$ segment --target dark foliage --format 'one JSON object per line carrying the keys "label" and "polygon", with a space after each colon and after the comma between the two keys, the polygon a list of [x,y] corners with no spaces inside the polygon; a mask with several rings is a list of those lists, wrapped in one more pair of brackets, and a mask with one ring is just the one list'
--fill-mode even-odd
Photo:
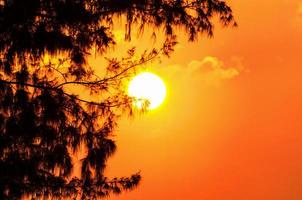
{"label": "dark foliage", "polygon": [[[193,0],[189,1],[173,0],[0,0],[0,199],[20,199],[24,194],[32,198],[45,198],[50,196],[58,198],[67,198],[94,199],[133,188],[140,182],[140,174],[135,174],[126,178],[115,178],[110,180],[103,175],[107,160],[116,150],[112,136],[118,116],[126,112],[132,113],[132,99],[127,96],[123,89],[123,80],[136,68],[160,55],[169,56],[176,42],[175,29],[180,28],[187,32],[190,41],[195,40],[199,34],[213,35],[213,16],[217,16],[224,26],[235,25],[231,9],[225,2],[218,0]],[[146,27],[154,28],[154,35],[157,30],[164,29],[166,37],[161,49],[152,49],[143,53],[138,60],[134,49],[130,49],[126,58],[108,60],[106,77],[99,78],[87,63],[87,57],[93,47],[100,55],[116,43],[112,34],[115,17],[125,17],[127,21],[125,40],[131,40],[131,29],[135,23],[141,31]],[[69,92],[69,86],[85,88],[92,95],[98,95],[100,99],[91,101]],[[87,152],[80,161],[82,171],[78,177],[73,174],[73,159],[79,151]],[[56,60],[45,62],[45,57],[50,56]]]}

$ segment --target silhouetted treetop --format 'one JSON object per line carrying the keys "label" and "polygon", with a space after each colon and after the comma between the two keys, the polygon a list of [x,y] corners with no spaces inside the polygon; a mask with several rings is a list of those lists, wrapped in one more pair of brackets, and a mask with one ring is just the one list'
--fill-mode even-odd
{"label": "silhouetted treetop", "polygon": [[110,46],[115,44],[114,37],[112,30],[115,16],[125,16],[127,21],[125,39],[129,40],[131,37],[131,29],[133,24],[138,25],[142,30],[145,26],[156,28],[164,28],[167,37],[172,36],[175,28],[181,28],[187,32],[190,40],[194,40],[199,33],[205,33],[211,36],[213,33],[213,18],[216,14],[220,22],[225,26],[230,24],[235,25],[231,9],[224,1],[216,0],[193,0],[189,1],[177,0],[69,0],[6,0],[0,8],[0,52],[5,57],[4,61],[1,65],[9,72],[15,56],[24,57],[27,52],[34,58],[38,58],[46,51],[53,53],[60,51],[67,51],[76,64],[82,64],[85,60],[85,55],[91,47],[96,47],[99,52],[103,52]]}
{"label": "silhouetted treetop", "polygon": [[[134,112],[133,103],[135,99],[128,96],[125,90],[125,81],[134,73],[136,69],[162,55],[169,56],[176,44],[176,29],[185,30],[190,41],[194,41],[200,33],[212,37],[215,15],[223,26],[236,25],[231,8],[222,0],[193,0],[189,1],[175,0],[0,0],[0,199],[19,199],[25,195],[32,199],[42,198],[73,199],[95,199],[135,188],[138,184],[141,178],[139,173],[124,177],[108,179],[104,174],[108,158],[114,154],[116,147],[113,137],[118,118],[123,114]],[[116,43],[114,33],[117,18],[125,18],[125,40],[131,40],[132,28],[142,31],[146,28],[152,28],[155,35],[164,29],[165,36],[159,48],[148,49],[139,55],[135,47],[128,50],[127,55],[122,58],[106,58],[105,74],[101,76],[95,73],[96,66],[90,66],[87,61],[90,52],[94,48],[100,56]],[[76,176],[73,171],[77,164],[81,170]],[[77,89],[77,93],[71,92],[70,88]],[[82,91],[89,93],[83,98]]]}

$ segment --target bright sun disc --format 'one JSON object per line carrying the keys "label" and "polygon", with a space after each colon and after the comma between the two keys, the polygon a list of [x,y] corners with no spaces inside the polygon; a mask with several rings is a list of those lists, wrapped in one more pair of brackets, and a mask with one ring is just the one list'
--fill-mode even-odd
{"label": "bright sun disc", "polygon": [[150,103],[148,109],[154,109],[158,107],[164,100],[166,95],[166,88],[164,83],[161,78],[154,74],[149,72],[144,72],[140,74],[139,74],[132,79],[130,83],[128,88],[128,92],[129,96],[134,97],[137,99],[134,104],[137,108],[142,108],[143,104],[147,99]]}

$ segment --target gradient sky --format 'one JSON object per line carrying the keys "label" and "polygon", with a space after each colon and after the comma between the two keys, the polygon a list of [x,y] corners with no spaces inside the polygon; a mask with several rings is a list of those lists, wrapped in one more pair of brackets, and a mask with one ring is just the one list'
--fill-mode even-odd
{"label": "gradient sky", "polygon": [[168,97],[163,105],[156,111],[130,119],[123,118],[116,133],[118,151],[109,161],[106,173],[109,177],[129,175],[140,170],[143,178],[138,188],[118,196],[111,196],[109,200],[242,200],[302,200],[302,36],[302,0],[253,0],[237,1],[228,1],[233,8],[239,27],[226,29],[216,28],[214,38],[203,38],[195,43],[189,43],[181,33],[180,42],[171,59],[164,59],[162,63],[153,63],[151,69],[163,78],[168,88]]}

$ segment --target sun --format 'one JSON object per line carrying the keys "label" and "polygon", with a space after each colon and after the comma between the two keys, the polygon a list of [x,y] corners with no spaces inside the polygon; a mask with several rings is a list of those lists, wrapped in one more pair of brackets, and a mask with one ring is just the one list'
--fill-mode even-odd
{"label": "sun", "polygon": [[130,82],[128,88],[128,92],[129,96],[137,98],[134,104],[137,108],[142,108],[147,99],[148,103],[149,101],[148,109],[154,109],[160,106],[163,102],[166,96],[166,87],[162,79],[158,76],[153,73],[148,72],[144,72],[135,76]]}

